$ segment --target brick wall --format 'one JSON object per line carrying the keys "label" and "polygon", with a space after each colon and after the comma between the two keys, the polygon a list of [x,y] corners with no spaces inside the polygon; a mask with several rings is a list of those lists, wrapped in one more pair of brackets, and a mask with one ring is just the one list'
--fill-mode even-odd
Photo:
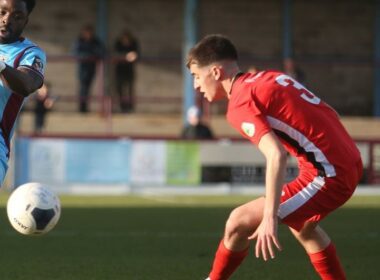
{"label": "brick wall", "polygon": [[[368,0],[357,1],[353,0],[325,0],[317,1],[293,0],[293,18],[294,54],[300,66],[306,73],[308,87],[343,114],[372,115],[373,76],[372,64],[374,37],[374,1]],[[141,112],[180,112],[182,106],[181,99],[182,89],[181,56],[182,48],[184,0],[109,0],[108,5],[109,38],[106,44],[111,49],[115,37],[126,27],[132,30],[139,39],[143,58],[138,66],[136,91],[140,101],[136,109]],[[242,69],[247,69],[251,64],[262,68],[280,68],[282,52],[282,0],[200,0],[199,23],[201,36],[211,33],[224,33],[234,41],[240,52]],[[68,54],[81,26],[87,23],[96,23],[96,0],[66,1],[39,0],[36,9],[31,15],[30,22],[25,35],[38,43],[51,55],[61,55]],[[74,62],[51,59],[46,74],[47,80],[52,81],[54,93],[64,96],[75,96],[77,86],[75,75],[76,68]],[[107,92],[113,95],[112,68],[110,68]],[[61,102],[56,108],[75,109],[73,104]],[[162,97],[153,103],[152,97]],[[98,94],[95,84],[93,95]]]}
{"label": "brick wall", "polygon": [[305,1],[297,0],[294,6],[294,51],[307,75],[308,84],[318,95],[337,109],[339,113],[347,115],[372,115],[373,77],[372,65],[374,40],[374,1],[369,0],[359,1],[351,0],[345,1],[341,0],[329,1]]}

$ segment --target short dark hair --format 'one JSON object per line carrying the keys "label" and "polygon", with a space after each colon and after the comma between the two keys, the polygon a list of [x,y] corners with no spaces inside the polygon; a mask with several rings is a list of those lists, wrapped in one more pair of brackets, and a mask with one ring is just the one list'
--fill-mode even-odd
{"label": "short dark hair", "polygon": [[36,0],[20,0],[23,1],[26,5],[26,9],[27,7],[28,14],[30,14],[34,8],[36,3]]}
{"label": "short dark hair", "polygon": [[222,35],[216,34],[208,35],[198,42],[189,52],[186,63],[187,67],[194,63],[199,65],[201,67],[206,66],[218,61],[227,60],[232,60],[236,61],[238,58],[237,50],[231,41],[226,37]]}

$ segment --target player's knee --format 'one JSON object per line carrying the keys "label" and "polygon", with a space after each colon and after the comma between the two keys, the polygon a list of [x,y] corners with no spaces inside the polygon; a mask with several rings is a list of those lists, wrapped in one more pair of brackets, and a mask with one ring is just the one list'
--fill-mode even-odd
{"label": "player's knee", "polygon": [[249,236],[252,232],[252,229],[249,222],[249,218],[247,214],[241,209],[239,208],[235,208],[231,213],[226,223],[225,234],[227,238],[230,238],[234,236],[237,237],[245,238]]}
{"label": "player's knee", "polygon": [[317,229],[318,223],[310,222],[307,223],[306,222],[302,229],[298,232],[294,231],[293,234],[298,238],[296,239],[306,240],[313,239],[314,237],[317,233]]}

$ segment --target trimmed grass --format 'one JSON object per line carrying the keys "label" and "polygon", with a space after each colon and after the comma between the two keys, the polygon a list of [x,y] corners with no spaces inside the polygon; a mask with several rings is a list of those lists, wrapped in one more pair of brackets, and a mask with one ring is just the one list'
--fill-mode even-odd
{"label": "trimmed grass", "polygon": [[[73,280],[91,279],[172,280],[190,280],[206,278],[217,246],[221,237],[225,221],[229,213],[234,207],[251,199],[247,196],[152,196],[148,197],[132,196],[108,197],[62,196],[62,217],[56,228],[46,236],[34,237],[22,236],[12,229],[6,217],[5,205],[7,197],[3,192],[0,196],[0,264],[0,279]],[[380,246],[380,196],[355,196],[345,206],[334,213],[322,223],[333,239],[341,257],[349,279],[379,279],[378,259]],[[252,252],[232,278],[237,280],[266,279],[318,280],[303,250],[296,242],[286,227],[281,226],[279,236],[284,249],[275,260],[266,262],[254,259]]]}

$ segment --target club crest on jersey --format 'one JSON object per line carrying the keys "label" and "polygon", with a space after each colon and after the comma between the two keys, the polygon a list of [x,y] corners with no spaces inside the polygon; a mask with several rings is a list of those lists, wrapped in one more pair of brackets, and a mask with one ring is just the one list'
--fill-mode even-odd
{"label": "club crest on jersey", "polygon": [[241,126],[241,127],[245,134],[249,136],[249,137],[253,137],[255,133],[255,125],[253,123],[243,122]]}
{"label": "club crest on jersey", "polygon": [[36,70],[40,72],[44,71],[43,70],[43,64],[41,58],[37,57],[36,56],[32,64],[32,67]]}

